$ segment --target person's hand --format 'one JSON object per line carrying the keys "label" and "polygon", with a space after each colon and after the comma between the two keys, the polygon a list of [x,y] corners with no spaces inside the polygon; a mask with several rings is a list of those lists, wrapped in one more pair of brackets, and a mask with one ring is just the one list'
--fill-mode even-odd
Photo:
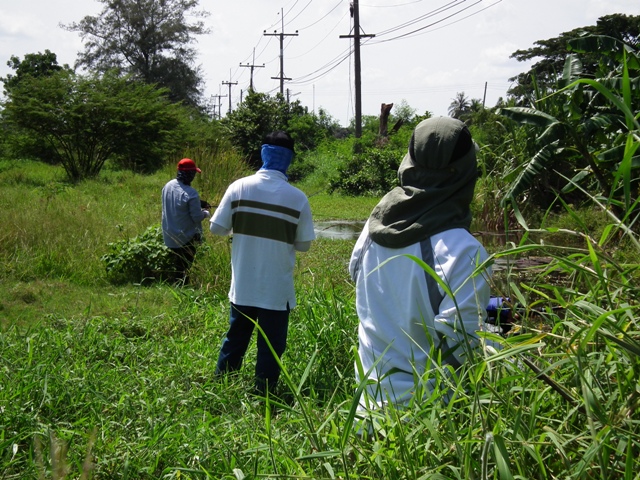
{"label": "person's hand", "polygon": [[202,210],[202,211],[205,216],[205,218],[210,218],[211,216],[210,212],[207,210]]}

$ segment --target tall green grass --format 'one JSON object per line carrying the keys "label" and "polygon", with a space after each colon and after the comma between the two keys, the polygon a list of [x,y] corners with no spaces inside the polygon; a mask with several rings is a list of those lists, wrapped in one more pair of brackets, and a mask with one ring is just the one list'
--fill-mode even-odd
{"label": "tall green grass", "polygon": [[[452,397],[447,403],[439,391],[417,398],[406,408],[371,412],[376,428],[358,435],[354,407],[359,387],[354,380],[358,324],[347,266],[353,240],[317,240],[310,251],[299,255],[295,274],[299,305],[292,312],[288,347],[283,357],[283,387],[276,397],[261,399],[251,395],[255,347],[249,349],[244,367],[238,374],[215,380],[212,373],[228,320],[229,242],[210,235],[196,262],[196,285],[177,289],[162,285],[117,287],[108,285],[99,259],[110,241],[135,235],[160,220],[159,189],[174,173],[172,169],[145,177],[107,170],[99,179],[72,186],[63,183],[53,168],[26,162],[18,167],[0,161],[1,201],[0,222],[5,225],[0,244],[0,316],[0,478],[154,478],[475,479],[639,479],[640,466],[640,341],[637,237],[613,217],[597,232],[567,205],[567,222],[559,228],[547,217],[540,228],[528,228],[520,241],[494,250],[493,261],[543,255],[549,262],[523,272],[511,267],[494,276],[495,290],[528,307],[521,313],[519,334],[500,339],[502,350],[481,352],[471,364],[449,376],[437,370]],[[195,185],[202,193],[222,189]],[[549,243],[550,238],[561,241],[565,234],[572,242]],[[216,170],[196,159],[206,172]]]}

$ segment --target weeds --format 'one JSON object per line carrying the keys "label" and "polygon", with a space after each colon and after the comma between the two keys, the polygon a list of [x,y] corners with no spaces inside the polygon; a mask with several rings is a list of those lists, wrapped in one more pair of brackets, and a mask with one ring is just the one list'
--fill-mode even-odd
{"label": "weeds", "polygon": [[[261,398],[251,395],[253,371],[250,366],[220,380],[211,375],[228,322],[229,242],[222,238],[210,238],[194,266],[197,283],[191,287],[129,285],[116,287],[107,283],[100,258],[109,242],[132,237],[159,221],[159,193],[165,175],[140,178],[127,173],[105,172],[106,178],[67,188],[40,188],[53,181],[40,167],[28,171],[34,187],[5,186],[0,195],[23,199],[21,222],[11,209],[1,211],[3,225],[10,225],[0,239],[2,329],[0,335],[0,478],[177,478],[204,479],[235,478],[394,478],[467,479],[510,478],[637,479],[640,468],[640,326],[638,321],[637,238],[625,229],[625,252],[620,252],[619,224],[611,217],[595,235],[591,218],[571,211],[572,221],[555,228],[549,215],[539,230],[524,225],[520,242],[495,249],[492,261],[542,255],[548,260],[529,268],[525,275],[511,267],[495,273],[495,290],[524,306],[516,333],[501,339],[501,351],[486,351],[467,367],[450,374],[448,398],[439,390],[415,398],[407,408],[370,412],[375,429],[358,433],[355,406],[362,386],[355,383],[357,323],[352,287],[346,268],[353,241],[320,240],[297,259],[298,306],[292,312],[288,347],[282,359],[286,389],[278,397]],[[47,219],[23,207],[44,200]],[[572,243],[563,247],[548,240],[570,234]],[[252,366],[256,349],[250,348],[244,364]],[[11,173],[0,165],[0,176]]]}

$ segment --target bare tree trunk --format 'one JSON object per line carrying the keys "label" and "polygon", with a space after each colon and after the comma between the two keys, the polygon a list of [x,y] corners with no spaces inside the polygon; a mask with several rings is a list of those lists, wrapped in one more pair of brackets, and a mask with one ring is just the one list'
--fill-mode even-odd
{"label": "bare tree trunk", "polygon": [[388,121],[391,110],[394,104],[392,103],[388,104],[382,103],[381,106],[380,120],[379,129],[379,137],[388,137]]}

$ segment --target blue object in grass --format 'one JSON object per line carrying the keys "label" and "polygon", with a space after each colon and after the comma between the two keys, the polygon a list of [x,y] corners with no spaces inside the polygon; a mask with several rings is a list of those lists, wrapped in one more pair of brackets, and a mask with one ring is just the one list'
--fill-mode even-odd
{"label": "blue object in grass", "polygon": [[491,323],[510,323],[513,319],[512,310],[509,306],[511,300],[507,297],[492,296],[490,299],[489,304],[486,308],[488,318],[487,320]]}

